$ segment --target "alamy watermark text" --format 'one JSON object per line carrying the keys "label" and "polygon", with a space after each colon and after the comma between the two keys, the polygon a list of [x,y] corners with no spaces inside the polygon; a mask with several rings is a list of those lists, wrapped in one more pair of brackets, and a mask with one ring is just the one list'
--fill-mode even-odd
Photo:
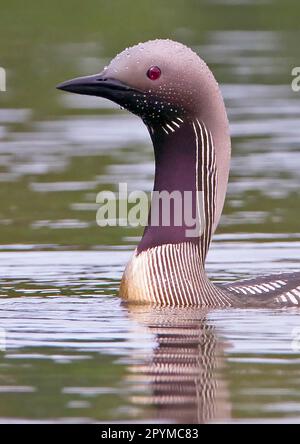
{"label": "alamy watermark text", "polygon": [[204,196],[202,191],[180,191],[176,190],[171,192],[165,191],[152,191],[151,196],[143,191],[134,191],[128,192],[128,187],[126,183],[118,183],[118,193],[110,191],[102,191],[97,195],[96,202],[100,204],[96,218],[97,223],[100,227],[109,226],[128,226],[135,227],[140,226],[165,227],[185,227],[185,232],[187,237],[198,237],[204,232],[205,226]]}
{"label": "alamy watermark text", "polygon": [[0,67],[0,92],[6,92],[6,70],[2,67]]}
{"label": "alamy watermark text", "polygon": [[294,77],[292,81],[292,90],[295,92],[299,92],[300,90],[300,67],[294,67],[292,70],[292,76]]}

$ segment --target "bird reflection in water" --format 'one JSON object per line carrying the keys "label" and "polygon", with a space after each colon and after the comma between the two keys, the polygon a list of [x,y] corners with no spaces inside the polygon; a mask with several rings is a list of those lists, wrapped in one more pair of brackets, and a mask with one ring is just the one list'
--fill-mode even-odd
{"label": "bird reflection in water", "polygon": [[225,344],[218,338],[215,328],[207,318],[208,311],[184,309],[153,308],[138,306],[128,306],[131,317],[141,326],[154,335],[154,344],[152,357],[148,363],[129,367],[130,374],[129,378],[133,383],[138,381],[143,387],[143,394],[134,397],[132,401],[136,404],[150,407],[154,413],[151,419],[166,422],[189,423],[204,423],[229,419],[231,412],[227,385],[224,378],[225,368],[224,352]]}

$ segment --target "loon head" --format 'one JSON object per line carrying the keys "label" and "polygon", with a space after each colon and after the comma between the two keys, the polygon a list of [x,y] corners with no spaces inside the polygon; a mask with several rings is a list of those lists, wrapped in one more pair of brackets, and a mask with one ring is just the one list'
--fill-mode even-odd
{"label": "loon head", "polygon": [[113,101],[140,117],[146,122],[158,122],[169,121],[177,117],[191,116],[198,112],[201,103],[205,98],[210,77],[210,71],[203,61],[190,49],[182,44],[168,40],[153,40],[128,48],[119,54],[98,74],[74,79],[58,85],[59,89],[75,93],[104,97]]}

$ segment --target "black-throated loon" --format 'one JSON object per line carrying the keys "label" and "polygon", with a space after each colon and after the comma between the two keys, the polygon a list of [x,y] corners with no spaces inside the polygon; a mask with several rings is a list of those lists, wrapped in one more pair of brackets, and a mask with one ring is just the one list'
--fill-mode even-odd
{"label": "black-throated loon", "polygon": [[[231,147],[227,114],[219,87],[210,69],[198,55],[183,44],[168,40],[154,40],[134,46],[117,55],[100,74],[78,78],[59,84],[59,89],[80,94],[100,96],[111,100],[142,118],[148,129],[153,143],[155,156],[155,176],[154,191],[171,193],[175,191],[192,193],[192,210],[203,215],[205,222],[203,230],[195,237],[189,237],[185,222],[178,226],[174,221],[168,226],[149,223],[137,248],[124,273],[120,289],[121,296],[131,302],[153,304],[163,306],[196,306],[219,307],[262,306],[267,307],[300,306],[300,272],[266,276],[225,285],[216,285],[209,280],[205,271],[205,261],[212,235],[218,224],[222,212],[228,181]],[[152,201],[149,217],[157,210],[157,202]],[[198,195],[200,191],[203,197],[200,205]]]}

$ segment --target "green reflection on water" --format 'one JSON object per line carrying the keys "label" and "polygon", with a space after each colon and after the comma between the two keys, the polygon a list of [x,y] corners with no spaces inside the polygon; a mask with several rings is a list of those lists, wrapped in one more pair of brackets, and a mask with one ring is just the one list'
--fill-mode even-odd
{"label": "green reflection on water", "polygon": [[7,365],[0,369],[0,385],[10,386],[9,393],[1,392],[0,417],[13,417],[37,419],[44,418],[61,418],[69,416],[71,411],[74,417],[94,420],[99,419],[104,420],[113,418],[115,409],[124,403],[124,396],[121,392],[119,381],[125,376],[125,367],[121,365],[114,365],[116,358],[92,353],[82,357],[78,355],[78,361],[72,357],[77,353],[72,354],[69,359],[67,350],[48,349],[45,355],[45,348],[37,348],[34,353],[40,355],[39,359],[26,358],[27,349],[23,350],[24,358],[20,358],[14,363],[14,359],[6,360]]}

